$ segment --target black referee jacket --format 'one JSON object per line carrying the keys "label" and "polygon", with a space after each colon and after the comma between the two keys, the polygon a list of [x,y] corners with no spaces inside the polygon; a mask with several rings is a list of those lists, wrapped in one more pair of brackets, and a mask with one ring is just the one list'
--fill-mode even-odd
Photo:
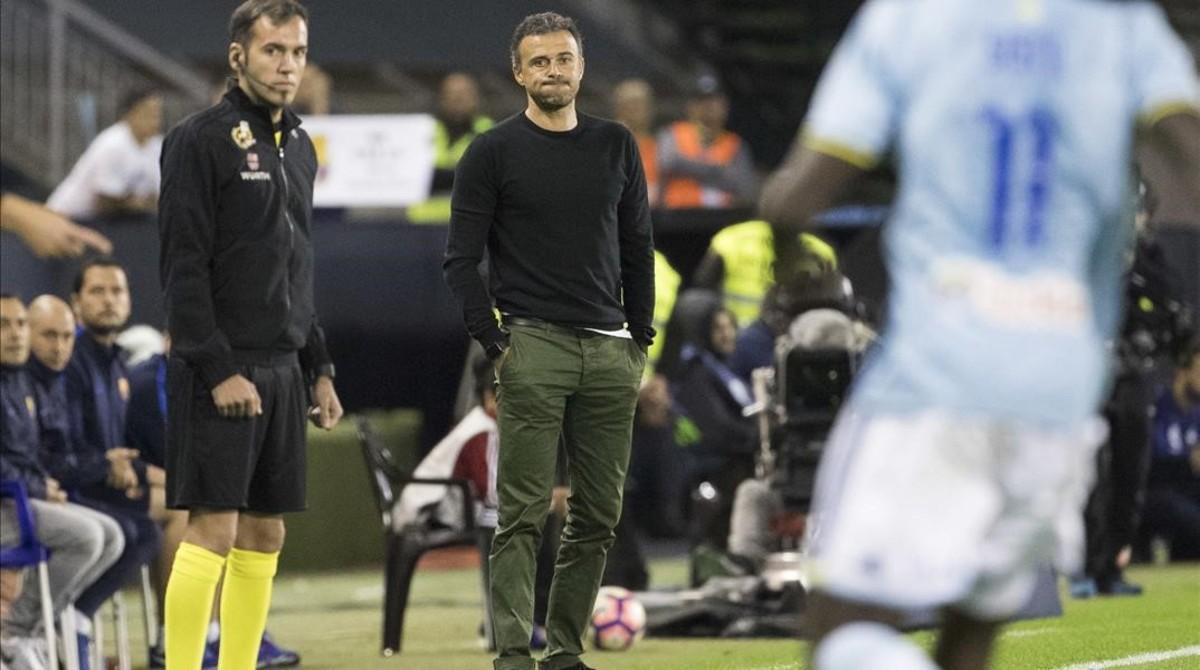
{"label": "black referee jacket", "polygon": [[[210,389],[240,371],[239,364],[298,351],[301,365],[310,379],[319,374],[332,376],[333,368],[313,306],[313,255],[311,239],[312,194],[317,165],[313,144],[290,109],[284,111],[280,126],[274,127],[267,108],[254,104],[239,88],[233,88],[214,106],[186,118],[166,135],[161,156],[162,182],[159,204],[160,272],[173,355],[192,366]],[[282,133],[278,147],[274,136],[276,129]]]}

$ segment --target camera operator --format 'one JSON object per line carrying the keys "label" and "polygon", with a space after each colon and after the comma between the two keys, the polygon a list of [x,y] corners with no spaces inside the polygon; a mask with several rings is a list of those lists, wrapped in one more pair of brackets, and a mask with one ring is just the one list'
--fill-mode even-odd
{"label": "camera operator", "polygon": [[[800,409],[791,397],[828,395],[815,403],[824,406],[824,411],[817,409],[803,422],[792,416],[781,426],[772,426],[772,442],[776,458],[775,464],[761,463],[760,477],[743,481],[735,494],[728,541],[729,558],[749,572],[758,572],[769,554],[797,544],[804,533],[815,468],[823,442],[851,379],[849,374],[837,381],[830,378],[830,369],[810,369],[826,382],[812,389],[809,378],[791,379],[781,372],[795,352],[803,356],[814,354],[824,363],[840,353],[845,361],[858,360],[874,339],[874,331],[857,316],[861,311],[848,302],[837,305],[818,293],[808,293],[814,300],[808,303],[792,302],[794,318],[787,330],[777,341],[775,398],[769,405]],[[842,275],[835,271],[816,283],[828,286],[842,285]]]}

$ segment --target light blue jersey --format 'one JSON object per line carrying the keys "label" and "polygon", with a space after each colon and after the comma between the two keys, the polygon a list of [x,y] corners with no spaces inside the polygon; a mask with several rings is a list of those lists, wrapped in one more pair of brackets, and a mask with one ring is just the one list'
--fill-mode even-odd
{"label": "light blue jersey", "polygon": [[1118,325],[1123,251],[1128,239],[1127,211],[1132,137],[1137,121],[1152,122],[1200,99],[1192,58],[1153,3],[1079,0],[875,0],[868,2],[837,49],[819,85],[805,128],[807,146],[866,168],[894,149],[901,183],[884,241],[892,284],[884,340],[857,385],[854,403],[868,410],[905,411],[938,407],[983,415],[1063,423],[1094,414],[1106,388],[1108,364],[1105,343]]}

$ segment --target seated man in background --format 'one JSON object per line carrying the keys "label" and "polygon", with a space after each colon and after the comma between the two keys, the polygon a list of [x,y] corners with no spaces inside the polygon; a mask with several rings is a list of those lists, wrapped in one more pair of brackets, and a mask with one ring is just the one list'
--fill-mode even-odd
{"label": "seated man in background", "polygon": [[[29,308],[32,355],[26,365],[33,385],[38,411],[39,441],[44,454],[61,453],[61,444],[69,437],[69,411],[64,372],[72,357],[76,333],[75,319],[69,306],[57,296],[43,295],[31,301]],[[105,520],[105,526],[116,538],[106,535],[106,543],[118,542],[122,549],[116,552],[117,559],[97,580],[75,598],[73,607],[80,615],[76,626],[80,634],[80,655],[85,657],[91,640],[91,622],[100,606],[133,577],[140,565],[136,551],[124,551],[125,537],[118,522],[107,514],[95,512]]]}
{"label": "seated man in background", "polygon": [[77,502],[113,517],[122,528],[126,546],[117,571],[105,576],[106,588],[118,589],[134,577],[140,566],[150,564],[161,548],[160,522],[167,522],[163,492],[165,471],[142,461],[136,451],[127,447],[124,438],[125,415],[129,392],[127,376],[115,338],[130,316],[130,300],[125,272],[114,260],[101,258],[86,262],[76,276],[72,300],[78,326],[73,353],[65,370],[65,420],[43,423],[42,438],[50,469]]}
{"label": "seated man in background", "polygon": [[[16,296],[0,294],[0,402],[3,406],[4,419],[0,427],[0,479],[22,482],[28,492],[38,538],[51,551],[48,567],[53,610],[57,615],[75,616],[66,609],[118,560],[124,546],[123,538],[117,523],[104,515],[67,501],[67,496],[43,466],[39,435],[36,393],[25,366],[30,355],[30,331],[26,308]],[[38,630],[41,620],[40,590],[34,582],[16,599],[3,627],[3,637],[0,641],[0,659],[13,670],[46,670],[47,660],[44,637]],[[0,540],[7,546],[17,541],[17,524],[7,500],[0,516]],[[81,667],[86,670],[87,659],[81,654]]]}
{"label": "seated man in background", "polygon": [[[473,364],[475,398],[478,403],[421,461],[411,475],[415,478],[446,478],[465,479],[470,482],[475,501],[475,521],[481,528],[496,528],[497,503],[495,485],[496,454],[498,435],[496,420],[496,395],[490,361],[481,356]],[[463,501],[459,490],[439,485],[410,484],[406,486],[395,504],[393,522],[398,528],[414,524],[456,528],[461,527]]]}
{"label": "seated man in background", "polygon": [[46,203],[49,208],[74,219],[90,219],[101,215],[131,213],[147,214],[155,211],[160,179],[159,157],[162,140],[162,96],[154,89],[141,89],[128,94],[119,107],[120,120],[97,135],[64,180],[53,192]]}
{"label": "seated man in background", "polygon": [[1152,449],[1153,453],[1146,494],[1142,535],[1161,536],[1169,543],[1171,561],[1200,560],[1200,339],[1195,339],[1181,357],[1170,386],[1162,390],[1154,406]]}

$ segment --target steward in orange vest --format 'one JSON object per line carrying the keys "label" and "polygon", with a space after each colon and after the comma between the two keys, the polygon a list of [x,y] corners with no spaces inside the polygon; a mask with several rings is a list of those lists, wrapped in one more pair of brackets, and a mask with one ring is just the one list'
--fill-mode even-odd
{"label": "steward in orange vest", "polygon": [[687,105],[687,120],[673,123],[659,134],[657,151],[659,179],[662,185],[661,205],[670,209],[697,208],[723,208],[753,204],[757,196],[758,179],[748,147],[738,135],[725,129],[728,112],[728,100],[712,77],[704,77]]}

